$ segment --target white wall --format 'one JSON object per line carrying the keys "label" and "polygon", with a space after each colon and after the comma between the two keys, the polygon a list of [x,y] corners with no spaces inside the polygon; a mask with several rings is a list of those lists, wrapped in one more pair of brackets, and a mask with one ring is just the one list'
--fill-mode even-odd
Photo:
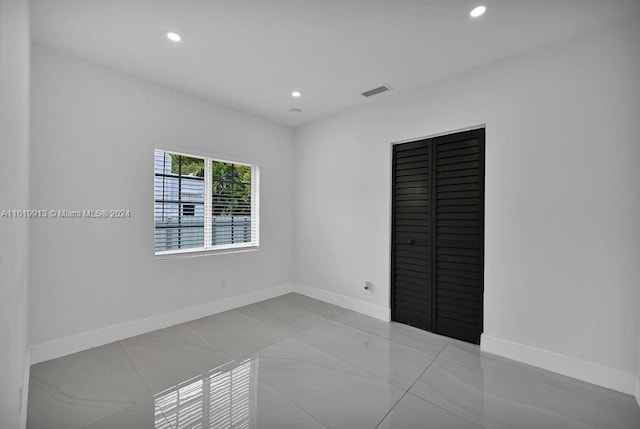
{"label": "white wall", "polygon": [[[638,244],[640,240],[640,143],[640,84],[640,23],[636,20],[615,28],[609,28],[460,75],[413,92],[386,95],[362,107],[296,129],[296,157],[294,281],[384,307],[389,307],[391,143],[486,124],[486,156],[485,335],[505,346],[504,354],[538,357],[529,362],[632,393],[638,371]],[[374,282],[374,293],[365,294],[362,287],[364,279]]]}
{"label": "white wall", "polygon": [[[107,339],[135,334],[130,329],[152,329],[155,323],[121,326],[130,322],[289,283],[292,276],[292,132],[289,128],[195,98],[50,50],[36,46],[33,51],[32,96],[31,207],[35,209],[131,209],[131,219],[42,219],[33,222],[31,243],[32,303],[31,341],[34,346],[34,361],[69,352],[63,348],[60,352],[42,351],[57,341],[95,331],[98,337],[113,327],[115,334],[101,337]],[[261,166],[261,245],[258,251],[158,261],[154,256],[153,197],[153,146],[255,163]],[[222,278],[226,278],[226,288],[220,288]]]}
{"label": "white wall", "polygon": [[[19,210],[28,208],[29,94],[29,25],[27,0],[0,0],[0,210]],[[28,221],[0,217],[0,426],[4,429],[23,427],[26,423],[26,406],[21,407],[20,388],[24,383],[29,366],[28,343],[28,296],[27,291]],[[26,388],[21,399],[26,399]]]}

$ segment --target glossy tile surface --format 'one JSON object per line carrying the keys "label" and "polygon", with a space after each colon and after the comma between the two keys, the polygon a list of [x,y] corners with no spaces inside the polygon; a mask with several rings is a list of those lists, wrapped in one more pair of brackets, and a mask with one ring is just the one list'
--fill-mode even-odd
{"label": "glossy tile surface", "polygon": [[347,311],[335,317],[335,320],[364,331],[380,336],[396,343],[404,345],[434,356],[440,353],[451,340],[441,336],[406,325],[393,322],[389,323],[376,319],[351,311]]}
{"label": "glossy tile surface", "polygon": [[194,377],[155,395],[154,399],[160,412],[156,414],[155,425],[156,429],[191,427],[226,428],[300,428],[321,429],[325,427],[279,392],[263,382],[259,382],[260,362],[259,357],[255,357],[233,362]]}
{"label": "glossy tile surface", "polygon": [[133,429],[145,429],[154,428],[155,424],[155,415],[154,411],[155,407],[152,397],[140,403],[115,414],[111,415],[85,427],[87,429],[116,429],[120,428]]}
{"label": "glossy tile surface", "polygon": [[406,394],[386,417],[376,429],[479,429],[480,427],[439,407],[417,397],[411,394]]}
{"label": "glossy tile surface", "polygon": [[63,428],[68,429],[81,428],[140,404],[149,403],[149,396],[142,381],[128,359],[120,344],[115,343],[92,349],[54,360],[35,365],[31,367],[28,407],[28,427],[32,429],[42,429]]}
{"label": "glossy tile surface", "polygon": [[232,361],[233,359],[196,330],[187,324],[182,324],[165,329],[138,336],[121,341],[122,346],[150,392],[154,394],[189,378],[195,374],[199,374]]}
{"label": "glossy tile surface", "polygon": [[374,376],[379,377],[400,388],[409,389],[436,356],[419,351],[335,321],[331,320],[309,329],[298,335],[301,340],[322,350]]}
{"label": "glossy tile surface", "polygon": [[259,428],[270,429],[326,429],[326,427],[316,420],[309,414],[279,392],[265,383],[258,383],[258,399],[257,420]]}
{"label": "glossy tile surface", "polygon": [[160,412],[156,414],[155,424],[158,429],[170,428],[213,427],[228,427],[251,428],[257,426],[258,385],[257,381],[258,365],[257,359],[253,358],[230,363],[183,381],[176,385],[154,395],[154,400]]}
{"label": "glossy tile surface", "polygon": [[291,334],[298,333],[306,329],[321,323],[327,320],[327,318],[299,307],[283,299],[272,299],[255,304],[239,308],[238,311],[262,322],[284,333]]}
{"label": "glossy tile surface", "polygon": [[[482,426],[489,428],[511,428],[515,427],[534,428],[640,428],[640,409],[627,407],[622,395],[539,369],[481,352],[469,346],[462,347],[450,344],[414,385],[409,392]],[[579,384],[591,391],[590,395],[580,394]]]}
{"label": "glossy tile surface", "polygon": [[229,311],[194,321],[188,323],[200,332],[225,352],[235,358],[247,356],[287,336],[287,334],[272,327],[237,310]]}
{"label": "glossy tile surface", "polygon": [[632,397],[479,351],[478,347],[395,323],[387,323],[296,294],[291,294],[184,324],[164,329],[33,366],[31,372],[28,411],[28,429],[115,429],[258,428],[276,429],[369,428],[587,428],[640,428],[640,410]]}
{"label": "glossy tile surface", "polygon": [[287,338],[258,353],[260,364],[260,381],[267,383],[327,427],[362,428],[374,428],[405,392],[380,379],[369,374],[295,338]]}
{"label": "glossy tile surface", "polygon": [[291,293],[275,299],[285,301],[310,312],[315,313],[326,318],[333,318],[347,311],[347,310],[341,307],[314,299],[306,296],[294,293]]}

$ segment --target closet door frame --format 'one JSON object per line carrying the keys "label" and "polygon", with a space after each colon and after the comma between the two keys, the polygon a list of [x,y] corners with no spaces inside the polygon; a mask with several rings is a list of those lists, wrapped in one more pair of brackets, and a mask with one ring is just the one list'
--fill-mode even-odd
{"label": "closet door frame", "polygon": [[480,235],[478,248],[479,254],[478,260],[479,264],[478,294],[479,312],[479,335],[475,338],[468,337],[467,341],[479,344],[481,335],[484,329],[484,287],[485,215],[485,178],[486,146],[485,142],[486,132],[485,127],[481,126],[437,135],[430,137],[418,138],[414,140],[395,143],[391,145],[392,181],[391,204],[390,277],[390,289],[391,321],[395,320],[395,295],[394,291],[396,274],[395,263],[395,251],[396,245],[395,228],[396,222],[395,215],[396,163],[394,146],[400,144],[431,140],[431,152],[429,158],[432,163],[430,170],[431,193],[429,195],[429,202],[431,210],[431,301],[431,332],[438,334],[437,315],[437,271],[436,266],[437,259],[436,244],[437,236],[436,232],[437,224],[436,207],[437,199],[437,169],[435,165],[435,155],[438,143],[449,137],[458,137],[467,133],[479,138],[479,213],[478,218]]}

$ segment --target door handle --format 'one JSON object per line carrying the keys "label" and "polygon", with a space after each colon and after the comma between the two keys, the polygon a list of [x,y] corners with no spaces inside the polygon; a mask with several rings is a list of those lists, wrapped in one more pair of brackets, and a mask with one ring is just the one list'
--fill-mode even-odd
{"label": "door handle", "polygon": [[413,245],[415,243],[414,240],[415,239],[409,239],[407,242],[408,244]]}

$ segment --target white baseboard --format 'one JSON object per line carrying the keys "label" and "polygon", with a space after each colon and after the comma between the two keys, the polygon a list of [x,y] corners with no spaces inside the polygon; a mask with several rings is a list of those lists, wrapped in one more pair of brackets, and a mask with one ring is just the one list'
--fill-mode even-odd
{"label": "white baseboard", "polygon": [[[293,292],[307,296],[385,321],[390,321],[390,309],[361,300],[304,284],[283,284],[249,293],[132,321],[121,324],[31,346],[25,364],[25,370],[23,392],[23,409],[21,415],[21,428],[26,427],[26,406],[30,365],[35,364],[131,337],[215,314]],[[623,371],[549,351],[483,334],[481,338],[481,350],[611,389],[635,396],[640,406],[640,377]]]}
{"label": "white baseboard", "polygon": [[525,363],[534,366],[574,378],[624,393],[632,395],[636,394],[636,399],[640,398],[635,374],[629,373],[595,363],[586,361],[530,346],[482,334],[481,341],[481,350]]}
{"label": "white baseboard", "polygon": [[32,364],[35,364],[124,339],[156,330],[165,328],[243,306],[251,304],[293,292],[293,284],[284,284],[263,289],[250,293],[231,297],[191,307],[181,309],[132,321],[47,342],[32,345]]}
{"label": "white baseboard", "polygon": [[390,321],[390,309],[361,300],[318,288],[302,284],[293,284],[294,292],[332,304],[363,314],[388,322]]}

